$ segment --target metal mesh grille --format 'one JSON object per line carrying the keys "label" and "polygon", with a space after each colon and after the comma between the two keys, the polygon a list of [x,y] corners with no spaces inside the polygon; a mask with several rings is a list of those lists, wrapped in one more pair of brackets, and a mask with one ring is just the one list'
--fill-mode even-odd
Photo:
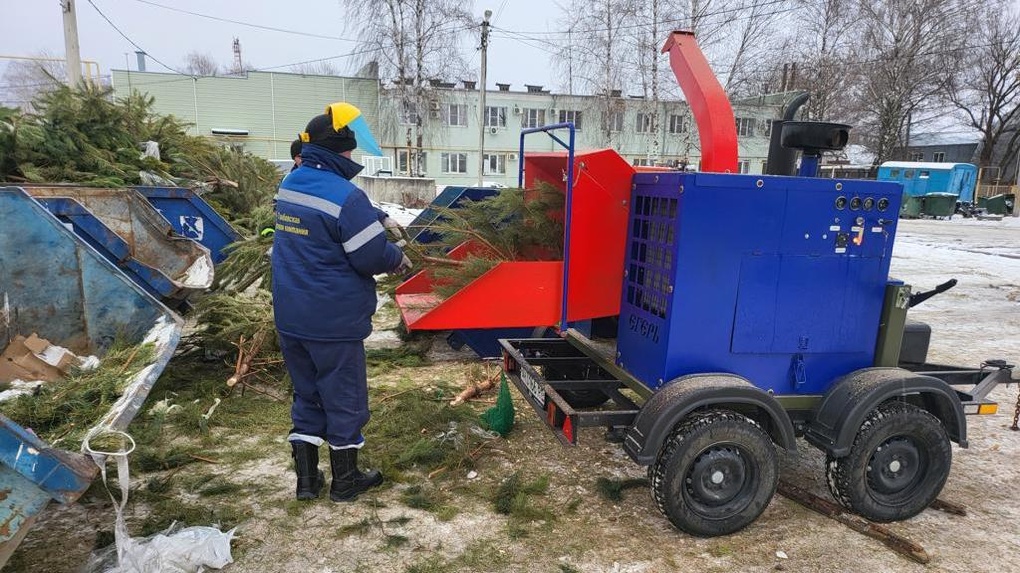
{"label": "metal mesh grille", "polygon": [[674,274],[673,257],[676,234],[675,224],[677,212],[677,199],[637,194],[634,200],[626,285],[626,300],[628,304],[661,318],[666,318],[670,296],[670,282]]}

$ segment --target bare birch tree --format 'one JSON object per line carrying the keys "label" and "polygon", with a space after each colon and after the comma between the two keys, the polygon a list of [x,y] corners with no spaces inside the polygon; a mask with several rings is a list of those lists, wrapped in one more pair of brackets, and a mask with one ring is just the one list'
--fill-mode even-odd
{"label": "bare birch tree", "polygon": [[[472,3],[455,0],[379,0],[371,2],[360,0],[340,0],[350,17],[348,28],[357,31],[360,40],[359,51],[378,62],[380,78],[392,81],[397,109],[393,110],[405,129],[406,145],[410,151],[408,165],[411,175],[422,175],[421,151],[425,142],[432,139],[434,128],[433,105],[438,106],[431,80],[463,77],[468,67],[461,51],[461,40],[466,37],[476,38],[477,34],[468,34],[467,30],[478,27],[472,12]],[[402,127],[383,125],[383,135],[396,140],[401,135],[391,131]]]}
{"label": "bare birch tree", "polygon": [[862,31],[853,63],[859,68],[861,78],[855,94],[862,127],[869,136],[869,143],[877,165],[893,157],[896,150],[902,148],[911,125],[911,117],[915,112],[932,105],[938,94],[946,88],[949,76],[945,71],[958,69],[957,62],[963,53],[967,30],[961,23],[977,3],[970,0],[859,0],[858,7]]}
{"label": "bare birch tree", "polygon": [[859,31],[855,26],[856,8],[853,0],[799,0],[802,5],[797,17],[800,24],[794,44],[794,52],[800,65],[795,83],[785,87],[807,91],[812,95],[805,107],[805,116],[813,120],[846,119],[848,106],[848,89],[854,82],[858,68],[852,65],[852,41]]}
{"label": "bare birch tree", "polygon": [[[950,75],[947,93],[949,101],[962,113],[966,127],[975,129],[982,135],[978,160],[981,167],[991,166],[996,163],[996,151],[1000,151],[998,164],[1000,171],[1015,159],[1020,141],[1020,17],[1001,2],[996,2],[985,7],[977,13],[975,34],[971,38],[974,48],[965,51],[959,74]],[[999,149],[1001,142],[1005,142],[1004,149]]]}
{"label": "bare birch tree", "polygon": [[[26,111],[32,111],[31,103],[39,94],[54,90],[63,85],[66,77],[65,64],[61,61],[53,61],[46,59],[41,59],[32,61],[20,60],[15,60],[8,63],[0,80],[3,84],[1,101],[5,104],[19,107]],[[40,54],[39,58],[52,58],[47,54]]]}
{"label": "bare birch tree", "polygon": [[639,0],[574,0],[569,6],[560,22],[565,28],[578,31],[572,34],[580,39],[577,43],[569,42],[562,47],[558,62],[569,62],[572,68],[570,82],[580,93],[596,96],[588,115],[595,115],[600,136],[599,145],[612,145],[615,115],[622,112],[622,103],[619,98],[630,81],[631,68],[625,56],[628,51],[629,33],[637,20],[640,4]]}
{"label": "bare birch tree", "polygon": [[182,71],[193,76],[215,76],[219,71],[219,66],[215,60],[210,55],[197,52],[190,52],[185,58],[185,63]]}

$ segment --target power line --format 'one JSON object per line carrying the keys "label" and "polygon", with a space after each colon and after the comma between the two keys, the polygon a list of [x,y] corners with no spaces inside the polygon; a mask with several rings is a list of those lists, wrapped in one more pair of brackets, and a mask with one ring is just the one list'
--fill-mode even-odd
{"label": "power line", "polygon": [[100,8],[95,4],[93,0],[88,0],[89,3],[103,19],[129,43],[141,52],[145,52],[147,56],[160,65],[167,69],[176,73],[180,74],[183,73],[167,65],[145,50],[138,44],[129,37],[104,14]]}
{"label": "power line", "polygon": [[331,40],[350,42],[358,42],[358,40],[347,38],[317,34],[314,33],[263,25],[250,22],[246,22],[187,10],[154,2],[150,0],[134,0],[134,1],[171,11],[222,22],[263,30]]}
{"label": "power line", "polygon": [[[687,22],[693,18],[689,17],[667,19],[659,21],[648,20],[637,23],[617,25],[611,28],[607,27],[601,27],[582,30],[534,31],[515,31],[521,34],[529,36],[540,35],[564,37],[571,33],[580,34],[593,33],[644,27],[650,27],[654,24],[666,25]],[[706,12],[693,16],[699,19],[743,11],[778,4],[789,4],[789,0],[766,0],[762,2],[723,9],[712,12]],[[753,17],[763,17],[798,10],[800,6],[795,6],[764,14],[753,14],[742,16],[733,20],[747,19]]]}

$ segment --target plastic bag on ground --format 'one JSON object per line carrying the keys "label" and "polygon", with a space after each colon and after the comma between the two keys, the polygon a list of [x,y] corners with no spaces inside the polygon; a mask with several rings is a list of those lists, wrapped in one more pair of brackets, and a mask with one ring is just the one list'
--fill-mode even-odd
{"label": "plastic bag on ground", "polygon": [[86,571],[90,573],[195,573],[211,569],[219,569],[233,562],[230,545],[235,530],[223,532],[216,528],[199,526],[180,528],[172,526],[167,531],[144,538],[128,538],[122,545],[119,565],[116,545],[112,545],[95,555]]}

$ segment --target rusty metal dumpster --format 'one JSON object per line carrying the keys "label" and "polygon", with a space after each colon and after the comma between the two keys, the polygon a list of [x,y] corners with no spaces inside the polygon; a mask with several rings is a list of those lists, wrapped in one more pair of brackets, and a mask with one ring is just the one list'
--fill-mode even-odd
{"label": "rusty metal dumpster", "polygon": [[[179,341],[183,321],[68,228],[21,188],[7,187],[0,192],[0,270],[0,354],[17,335],[37,334],[82,356],[93,355],[101,360],[115,339],[132,344],[152,344],[152,361],[136,374],[126,374],[120,399],[93,424],[91,431],[124,429],[139,411],[150,390],[171,357]],[[80,453],[52,447],[29,430],[0,414],[0,568],[4,564],[49,502],[72,503],[86,490],[99,471],[94,462]]]}
{"label": "rusty metal dumpster", "polygon": [[180,236],[143,196],[131,189],[113,189],[66,186],[30,186],[23,188],[63,222],[70,225],[75,233],[117,266],[127,275],[150,293],[176,308],[191,295],[210,288],[213,278],[213,261],[209,250],[193,240]]}

